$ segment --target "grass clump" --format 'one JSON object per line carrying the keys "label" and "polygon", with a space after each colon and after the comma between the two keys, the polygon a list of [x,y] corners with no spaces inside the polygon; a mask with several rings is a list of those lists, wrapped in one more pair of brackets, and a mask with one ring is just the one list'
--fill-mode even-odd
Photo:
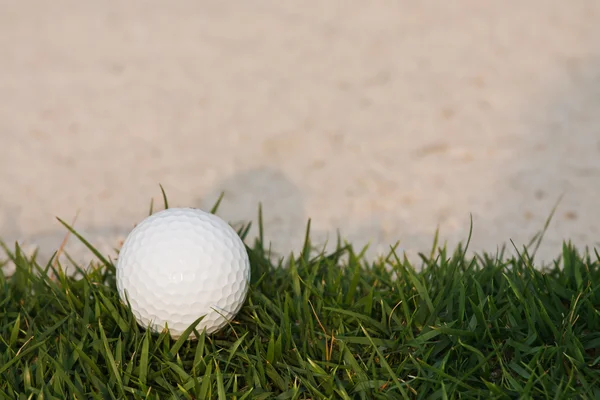
{"label": "grass clump", "polygon": [[196,341],[172,340],[166,332],[156,336],[138,327],[130,310],[119,301],[116,289],[114,264],[104,258],[72,277],[55,264],[39,265],[34,256],[26,257],[18,246],[5,248],[6,258],[17,266],[11,277],[0,273],[0,398],[86,399],[90,398],[175,399],[334,399],[591,398],[600,396],[600,256],[581,253],[566,242],[560,259],[544,270],[536,269],[526,250],[518,257],[483,254],[468,257],[461,246],[451,252],[441,247],[423,258],[419,271],[392,249],[387,257],[369,262],[348,243],[328,253],[311,251],[309,235],[301,255],[273,262],[260,237],[248,248],[252,267],[252,282],[248,300],[231,325],[212,337],[193,330]]}

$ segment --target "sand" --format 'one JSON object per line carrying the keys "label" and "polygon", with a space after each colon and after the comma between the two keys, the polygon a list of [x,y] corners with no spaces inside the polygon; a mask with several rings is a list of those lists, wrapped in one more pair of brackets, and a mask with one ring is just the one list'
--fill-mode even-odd
{"label": "sand", "polygon": [[[559,197],[563,196],[538,255],[547,261],[559,254],[563,239],[584,247],[597,245],[600,217],[600,4],[597,0],[484,2],[472,0],[442,1],[274,1],[107,1],[0,1],[0,238],[39,248],[40,257],[49,257],[59,246],[66,232],[55,217],[71,222],[77,213],[76,228],[109,256],[134,224],[147,215],[151,198],[160,207],[162,183],[173,206],[210,207],[222,191],[226,193],[219,215],[233,223],[256,220],[259,201],[263,203],[266,237],[281,255],[301,248],[307,218],[311,218],[315,243],[336,239],[337,231],[358,246],[371,242],[370,256],[380,254],[397,241],[410,254],[429,249],[436,228],[450,246],[467,238],[471,215],[474,223],[471,250],[493,252],[505,243],[523,246],[543,225]],[[83,264],[93,259],[92,254],[71,238],[66,249]]]}

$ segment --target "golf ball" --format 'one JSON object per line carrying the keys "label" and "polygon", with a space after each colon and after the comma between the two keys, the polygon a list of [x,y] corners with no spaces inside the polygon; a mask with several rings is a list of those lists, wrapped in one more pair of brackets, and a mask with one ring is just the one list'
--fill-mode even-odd
{"label": "golf ball", "polygon": [[[177,339],[198,317],[205,316],[195,328],[200,332],[205,328],[207,334],[214,333],[226,325],[239,311],[246,298],[250,279],[249,259],[243,242],[234,229],[219,217],[198,209],[188,208],[170,208],[147,217],[133,229],[127,237],[119,253],[116,267],[118,293],[123,302],[129,302],[139,325],[155,332],[161,332],[167,323],[171,337]],[[189,339],[196,339],[192,333]]]}

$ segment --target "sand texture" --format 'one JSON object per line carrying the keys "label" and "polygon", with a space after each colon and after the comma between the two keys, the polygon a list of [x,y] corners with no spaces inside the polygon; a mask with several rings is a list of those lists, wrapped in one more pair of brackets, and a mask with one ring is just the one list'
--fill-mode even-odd
{"label": "sand texture", "polygon": [[[398,239],[409,253],[429,249],[436,227],[450,245],[467,238],[471,213],[475,224],[471,249],[492,251],[511,240],[522,246],[540,229],[560,195],[564,195],[539,253],[544,260],[557,256],[564,238],[584,247],[600,242],[600,2],[596,0],[414,1],[180,1],[0,1],[0,238],[40,247],[40,256],[48,257],[59,246],[66,232],[54,216],[70,222],[79,211],[75,227],[107,255],[147,212],[151,198],[160,206],[160,182],[174,206],[210,207],[222,191],[226,192],[220,215],[231,223],[256,219],[258,202],[263,202],[267,240],[282,254],[301,247],[306,221],[311,218],[315,241],[335,240],[336,230],[358,245],[372,242],[371,255],[383,251]],[[67,250],[84,263],[94,258],[72,239]]]}

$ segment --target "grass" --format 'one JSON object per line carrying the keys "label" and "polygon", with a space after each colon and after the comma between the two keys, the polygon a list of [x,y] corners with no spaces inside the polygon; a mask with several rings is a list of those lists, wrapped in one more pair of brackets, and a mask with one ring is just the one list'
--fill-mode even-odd
{"label": "grass", "polygon": [[452,251],[434,244],[431,254],[422,255],[422,269],[415,268],[391,248],[389,256],[370,262],[349,244],[339,243],[332,252],[314,252],[308,234],[302,253],[274,262],[262,240],[262,225],[259,237],[248,249],[252,267],[251,290],[246,304],[230,326],[210,338],[190,328],[198,340],[172,340],[167,333],[152,335],[137,326],[129,309],[120,302],[116,290],[114,264],[89,246],[99,260],[75,276],[66,275],[58,263],[39,265],[34,256],[26,257],[18,246],[4,247],[6,258],[17,266],[12,276],[0,275],[0,398],[39,399],[135,398],[178,399],[331,399],[592,398],[600,397],[600,255],[580,252],[566,242],[558,261],[540,271],[526,249],[517,258],[499,253],[468,256],[462,245]]}

